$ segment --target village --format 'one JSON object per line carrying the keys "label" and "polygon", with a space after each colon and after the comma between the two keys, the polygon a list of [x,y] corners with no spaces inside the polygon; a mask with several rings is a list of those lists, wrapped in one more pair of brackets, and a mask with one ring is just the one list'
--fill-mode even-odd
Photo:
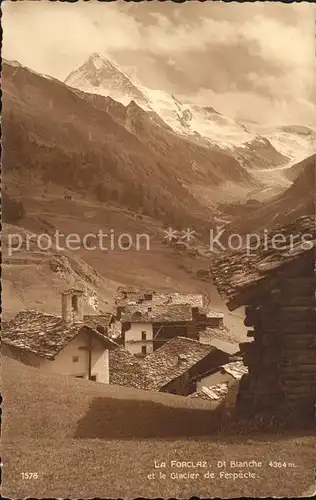
{"label": "village", "polygon": [[[247,252],[232,252],[219,257],[210,265],[210,273],[221,295],[225,297],[228,310],[245,307],[245,327],[252,328],[247,332],[248,342],[237,343],[225,324],[224,314],[213,309],[209,297],[200,293],[160,292],[153,290],[124,286],[117,287],[113,311],[84,315],[85,294],[83,290],[71,288],[61,292],[60,316],[31,310],[22,311],[12,320],[2,325],[3,354],[46,372],[57,373],[96,382],[203,399],[212,402],[229,402],[237,412],[251,418],[255,415],[266,412],[285,417],[286,412],[293,418],[314,418],[315,404],[315,375],[316,359],[315,326],[314,223],[312,217],[305,216],[281,230],[286,242],[291,245],[295,239],[294,248],[259,248],[251,255]],[[303,245],[300,238],[310,233],[311,244]]]}
{"label": "village", "polygon": [[3,32],[1,85],[3,105],[2,127],[1,352],[1,492],[6,499],[73,499],[316,498],[316,149],[315,8],[308,2],[232,2],[208,1],[33,1],[2,1]]}
{"label": "village", "polygon": [[69,289],[61,293],[61,317],[34,311],[22,311],[11,321],[3,326],[3,353],[26,364],[37,367],[43,370],[107,384],[114,384],[146,390],[163,392],[212,400],[222,400],[227,393],[229,386],[247,372],[239,353],[239,346],[229,338],[229,333],[224,324],[224,315],[211,309],[202,294],[164,293],[127,287],[118,287],[115,302],[116,311],[91,315],[83,315],[85,297],[83,290]]}

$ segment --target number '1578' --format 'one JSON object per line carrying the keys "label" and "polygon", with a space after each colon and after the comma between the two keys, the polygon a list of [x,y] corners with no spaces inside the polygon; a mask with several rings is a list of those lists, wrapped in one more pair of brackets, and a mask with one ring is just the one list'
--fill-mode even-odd
{"label": "number '1578'", "polygon": [[38,473],[36,472],[21,472],[21,475],[22,479],[26,480],[37,479],[38,479]]}

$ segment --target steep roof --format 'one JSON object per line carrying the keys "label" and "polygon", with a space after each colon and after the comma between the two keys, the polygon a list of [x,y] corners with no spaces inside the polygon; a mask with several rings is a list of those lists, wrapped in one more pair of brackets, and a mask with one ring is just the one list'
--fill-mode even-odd
{"label": "steep roof", "polygon": [[301,259],[305,256],[315,258],[316,231],[315,215],[299,217],[295,222],[282,228],[278,228],[261,238],[258,248],[244,247],[239,251],[228,251],[211,263],[211,273],[220,294],[228,300],[228,308],[232,310],[242,305],[247,305],[244,300],[245,292],[251,292],[271,278],[290,264]]}
{"label": "steep roof", "polygon": [[83,318],[83,322],[88,326],[96,330],[98,326],[109,327],[114,317],[113,313],[109,312],[109,313],[98,314],[92,315],[84,315]]}
{"label": "steep roof", "polygon": [[94,338],[98,340],[107,348],[114,348],[117,344],[94,329],[84,324],[84,322],[71,324],[66,326],[63,322],[61,317],[31,310],[22,311],[12,320],[6,323],[2,331],[1,341],[8,345],[31,352],[41,357],[49,359],[54,359],[59,352],[84,329],[89,334]]}
{"label": "steep roof", "polygon": [[[171,305],[182,305],[187,304],[192,306],[190,307],[203,307],[204,303],[202,294],[198,293],[179,293],[181,292],[168,293],[156,292],[152,290],[133,288],[118,288],[118,294],[115,301],[118,306],[131,306],[141,304],[145,304],[154,306]],[[150,295],[153,296],[149,299],[146,295]]]}
{"label": "steep roof", "polygon": [[158,293],[153,296],[153,303],[159,305],[184,305],[186,304],[192,307],[203,307],[203,295],[198,293],[184,293],[177,292],[173,293]]}
{"label": "steep roof", "polygon": [[192,367],[212,352],[216,353],[217,349],[212,346],[206,344],[202,344],[196,340],[180,336],[172,339],[165,343],[159,348],[145,358],[142,364],[143,369],[145,370],[148,381],[146,387],[149,390],[159,390],[168,383],[185,373]]}
{"label": "steep roof", "polygon": [[110,383],[129,387],[142,388],[146,387],[146,374],[143,368],[141,361],[134,356],[122,346],[119,346],[109,352],[109,373]]}
{"label": "steep roof", "polygon": [[139,322],[146,323],[166,323],[181,322],[192,321],[192,307],[187,304],[183,304],[159,306],[152,306],[151,310],[148,310],[148,305],[143,305],[141,304],[136,306],[127,306],[124,311],[121,318],[121,322],[128,322],[135,323]]}

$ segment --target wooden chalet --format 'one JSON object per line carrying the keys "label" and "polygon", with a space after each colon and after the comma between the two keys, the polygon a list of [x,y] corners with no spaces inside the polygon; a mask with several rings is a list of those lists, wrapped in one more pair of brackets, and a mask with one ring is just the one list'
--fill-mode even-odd
{"label": "wooden chalet", "polygon": [[316,285],[315,262],[315,216],[304,216],[287,226],[276,230],[261,240],[259,249],[249,248],[234,252],[228,252],[211,265],[211,274],[220,293],[226,299],[228,310],[234,310],[245,305],[245,326],[249,328],[247,336],[254,340],[240,344],[240,348],[249,373],[242,378],[239,393],[238,406],[241,413],[248,416],[259,414],[271,414],[277,418],[291,417],[295,420],[307,418],[314,419],[316,404],[316,306],[315,295]]}

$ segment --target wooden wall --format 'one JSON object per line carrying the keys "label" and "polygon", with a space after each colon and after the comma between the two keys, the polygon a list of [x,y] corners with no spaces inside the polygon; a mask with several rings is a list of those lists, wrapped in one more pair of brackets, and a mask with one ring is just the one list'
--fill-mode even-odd
{"label": "wooden wall", "polygon": [[258,302],[246,307],[245,325],[252,328],[248,333],[248,337],[253,338],[253,342],[240,344],[245,364],[248,368],[250,374],[244,377],[240,385],[239,405],[241,413],[248,415],[253,415],[262,412],[269,412],[276,415],[298,418],[315,418],[316,388],[316,313],[315,290],[315,276],[308,271],[306,275],[284,279]]}

